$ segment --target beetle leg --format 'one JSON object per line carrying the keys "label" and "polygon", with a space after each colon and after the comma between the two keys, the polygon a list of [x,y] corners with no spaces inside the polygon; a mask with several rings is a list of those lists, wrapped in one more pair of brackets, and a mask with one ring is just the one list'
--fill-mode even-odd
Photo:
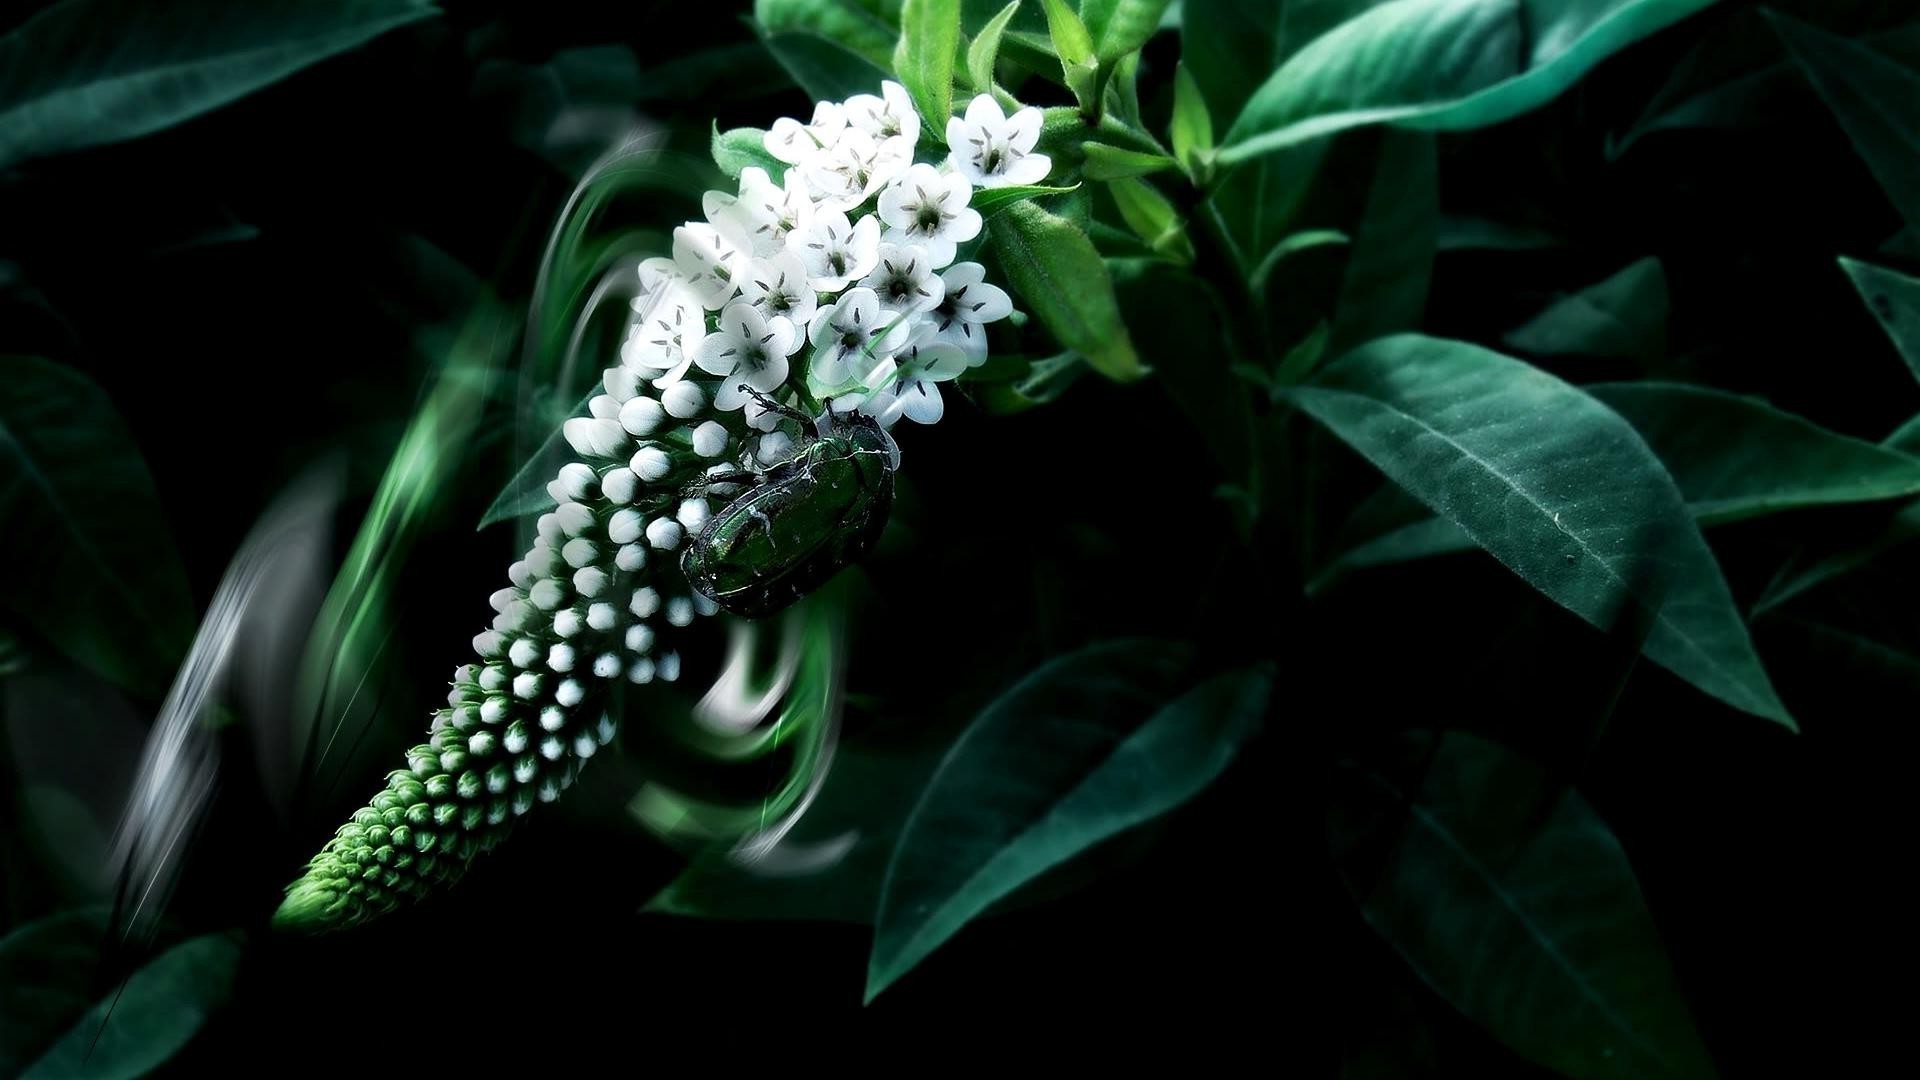
{"label": "beetle leg", "polygon": [[770,518],[758,506],[749,508],[748,512],[750,517],[761,524],[767,535],[769,548],[775,547]]}
{"label": "beetle leg", "polygon": [[810,437],[818,437],[818,431],[814,420],[798,409],[780,402],[770,396],[746,383],[740,383],[740,389],[759,403],[764,409],[786,417],[795,420]]}

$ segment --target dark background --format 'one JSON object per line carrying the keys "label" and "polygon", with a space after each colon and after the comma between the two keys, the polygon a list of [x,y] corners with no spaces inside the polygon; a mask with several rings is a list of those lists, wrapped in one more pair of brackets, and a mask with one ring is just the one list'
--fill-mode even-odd
{"label": "dark background", "polygon": [[[894,536],[860,572],[848,733],[915,746],[938,742],[1027,669],[1089,641],[1135,633],[1194,638],[1220,663],[1273,656],[1281,674],[1269,723],[1218,785],[1168,820],[1105,846],[1046,899],[973,925],[870,1007],[860,1005],[869,930],[836,924],[708,922],[635,913],[685,859],[626,820],[622,765],[601,771],[443,898],[355,933],[306,942],[264,933],[280,888],[386,766],[280,822],[237,746],[172,912],[183,928],[256,927],[236,997],[168,1071],[472,1068],[528,1051],[558,1071],[658,1069],[663,1049],[839,1064],[868,1055],[911,1070],[974,1051],[1025,1063],[1025,1047],[1119,1063],[1150,1047],[1206,1070],[1272,1061],[1299,1075],[1333,1075],[1374,1057],[1425,1061],[1395,1075],[1526,1076],[1530,1069],[1424,986],[1360,918],[1327,857],[1329,765],[1402,728],[1490,732],[1551,762],[1581,762],[1582,787],[1625,843],[1706,1041],[1725,1075],[1831,1075],[1899,1015],[1881,980],[1904,969],[1910,892],[1899,886],[1918,669],[1837,649],[1809,625],[1861,627],[1902,648],[1916,646],[1911,562],[1893,557],[1755,635],[1802,735],[1729,711],[1556,609],[1483,555],[1373,571],[1305,604],[1255,534],[1243,540],[1199,437],[1154,381],[1118,388],[1089,377],[1046,408],[1001,418],[955,402],[938,429],[910,432]],[[20,269],[0,300],[7,350],[53,356],[92,374],[127,419],[203,602],[261,510],[317,461],[346,461],[348,535],[438,360],[416,348],[419,327],[458,319],[471,303],[469,277],[524,305],[544,238],[582,166],[631,118],[660,126],[697,176],[710,124],[760,126],[808,107],[728,5],[465,2],[161,136],[38,162],[0,182],[0,255]],[[1834,429],[1876,440],[1920,408],[1920,394],[1833,260],[1842,253],[1914,269],[1880,250],[1901,224],[1819,101],[1804,90],[1743,129],[1654,134],[1611,161],[1606,138],[1628,128],[1708,23],[1697,19],[1621,55],[1556,104],[1514,124],[1442,141],[1443,210],[1538,225],[1558,238],[1547,249],[1441,255],[1426,330],[1490,343],[1552,299],[1651,254],[1663,260],[1674,298],[1666,374],[1758,394]],[[518,462],[509,438],[483,433],[460,464],[461,491],[408,567],[401,669],[424,690],[369,738],[399,752],[477,627],[512,549],[508,528],[469,529]],[[1749,602],[1798,539],[1877,520],[1872,508],[1713,534],[1737,596]],[[19,925],[69,898],[17,835],[6,859],[5,926]],[[666,184],[630,224],[659,231],[697,213],[697,187]],[[618,45],[585,86],[555,90],[556,52]],[[610,118],[569,146],[540,148],[539,135],[567,107]],[[675,61],[728,41],[738,62],[698,84]],[[1616,360],[1546,362],[1580,381],[1639,374]],[[1370,489],[1367,467],[1301,430],[1339,475]],[[1174,53],[1164,38],[1147,52],[1143,82]]]}

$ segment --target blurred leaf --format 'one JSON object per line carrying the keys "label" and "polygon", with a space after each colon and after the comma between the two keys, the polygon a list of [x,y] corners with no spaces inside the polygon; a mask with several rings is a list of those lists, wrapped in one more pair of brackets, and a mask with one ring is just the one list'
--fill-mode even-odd
{"label": "blurred leaf", "polygon": [[1327,157],[1328,139],[1296,145],[1241,165],[1221,177],[1208,198],[1222,225],[1223,239],[1249,278],[1265,277],[1284,256],[1279,250],[1302,229],[1302,218],[1307,199]]}
{"label": "blurred leaf", "polygon": [[1088,180],[1103,181],[1115,180],[1146,175],[1175,167],[1175,160],[1162,154],[1135,151],[1090,141],[1083,144],[1084,174]]}
{"label": "blurred leaf", "polygon": [[1219,155],[1223,164],[1242,161],[1332,132],[1367,124],[1392,123],[1432,130],[1462,130],[1492,125],[1537,108],[1559,95],[1605,58],[1711,4],[1715,0],[1565,0],[1556,4],[1487,4],[1478,0],[1395,0],[1369,10],[1308,45],[1265,80],[1227,134]]}
{"label": "blurred leaf", "polygon": [[1601,282],[1555,301],[1537,316],[1503,336],[1507,347],[1539,356],[1583,356],[1614,359],[1655,360],[1665,356],[1669,307],[1667,280],[1659,259],[1647,256]]}
{"label": "blurred leaf", "polygon": [[1303,230],[1289,235],[1275,244],[1249,276],[1250,289],[1255,297],[1264,297],[1273,273],[1292,255],[1324,246],[1349,244],[1352,240],[1347,234],[1333,230]]}
{"label": "blurred leaf", "polygon": [[[902,6],[900,0],[754,0],[754,19],[774,36],[792,33],[810,35],[860,57],[877,70],[884,70],[893,62]],[[877,81],[864,92],[879,93]],[[832,96],[836,101],[849,95]]]}
{"label": "blurred leaf", "polygon": [[1348,761],[1336,774],[1327,832],[1342,878],[1372,927],[1399,952],[1432,989],[1525,1058],[1572,1079],[1715,1076],[1625,853],[1605,822],[1577,792],[1560,790],[1543,770],[1482,739],[1456,733],[1442,736],[1424,757],[1425,768],[1404,780]]}
{"label": "blurred leaf", "polygon": [[991,226],[993,244],[1015,294],[1041,321],[1061,345],[1080,353],[1102,374],[1119,381],[1131,381],[1145,374],[1122,323],[1108,270],[1085,232],[1074,224],[1029,202],[1018,202],[1001,212]]}
{"label": "blurred leaf", "polygon": [[1056,400],[1088,370],[1087,361],[1077,353],[1068,352],[1029,362],[1018,377],[970,381],[961,384],[983,410],[995,415],[1015,414]]}
{"label": "blurred leaf", "polygon": [[1920,281],[1894,271],[1843,257],[1839,261],[1868,307],[1880,323],[1916,378],[1920,380]]}
{"label": "blurred leaf", "polygon": [[1253,448],[1255,421],[1248,387],[1230,373],[1230,363],[1239,353],[1230,342],[1228,313],[1215,293],[1196,277],[1158,260],[1115,260],[1112,266],[1122,309],[1133,316],[1131,327],[1142,356],[1204,444],[1226,479],[1247,483]]}
{"label": "blurred leaf", "polygon": [[955,63],[961,36],[960,0],[906,0],[902,9],[902,32],[892,58],[894,70],[911,95],[936,140],[944,137],[946,123],[953,113],[952,101]]}
{"label": "blurred leaf", "polygon": [[1203,94],[1183,60],[1176,66],[1173,113],[1169,135],[1174,155],[1195,179],[1205,176],[1213,146],[1213,123]]}
{"label": "blurred leaf", "polygon": [[1165,813],[1191,798],[1221,773],[1264,716],[1273,676],[1254,668],[1215,678],[1175,698],[1187,681],[1187,649],[1172,642],[1130,641],[1094,646],[1041,667],[984,710],[944,759],[902,831],[883,886],[868,977],[868,1001],[892,984],[987,907],[1028,880],[1108,837]]}
{"label": "blurred leaf", "polygon": [[1825,101],[1899,213],[1910,226],[1920,226],[1920,75],[1861,43],[1836,36],[1779,13],[1766,12],[1793,58]]}
{"label": "blurred leaf", "polygon": [[1534,251],[1563,246],[1565,239],[1543,228],[1476,217],[1442,214],[1438,223],[1437,246],[1441,252],[1465,250]]}
{"label": "blurred leaf", "polygon": [[0,38],[0,171],[35,157],[121,141],[158,131],[214,109],[392,29],[437,14],[424,0],[286,0],[276,4],[238,4],[216,14],[184,6],[132,0],[59,0]]}
{"label": "blurred leaf", "polygon": [[1109,191],[1123,220],[1151,250],[1183,266],[1190,265],[1196,256],[1184,222],[1168,198],[1152,185],[1138,178],[1124,178],[1109,183]]}
{"label": "blurred leaf", "polygon": [[1378,340],[1338,360],[1312,382],[1288,391],[1294,401],[1408,491],[1457,524],[1478,544],[1550,598],[1604,631],[1639,608],[1651,613],[1646,656],[1734,707],[1792,726],[1764,672],[1717,564],[1660,461],[1622,418],[1580,390],[1526,364],[1466,343],[1405,335]]}
{"label": "blurred leaf", "polygon": [[[556,425],[535,453],[527,459],[491,502],[475,529],[480,530],[496,523],[538,514],[555,508],[557,504],[547,489],[547,485],[565,464],[578,458],[564,438],[562,426]],[[571,416],[586,415],[589,401],[604,391],[596,386],[566,415]]]}
{"label": "blurred leaf", "polygon": [[1269,0],[1181,0],[1181,31],[1183,58],[1203,92],[1215,118],[1235,117],[1261,83],[1293,53],[1331,28],[1387,0],[1288,0],[1280,4]]}
{"label": "blurred leaf", "polygon": [[1158,29],[1171,0],[1081,0],[1080,14],[1093,43],[1095,56],[1103,66],[1112,64],[1123,56],[1142,48]]}
{"label": "blurred leaf", "polygon": [[103,907],[62,912],[17,928],[0,940],[0,1075],[17,1077],[92,1005],[94,982],[99,973],[107,915]]}
{"label": "blurred leaf", "polygon": [[81,373],[40,358],[0,356],[0,522],[0,559],[15,572],[0,601],[66,654],[122,687],[156,698],[167,685],[192,633],[196,610],[181,562],[136,443],[105,393]]}
{"label": "blurred leaf", "polygon": [[1037,185],[1029,186],[1018,185],[980,189],[973,192],[969,206],[981,213],[983,219],[990,219],[1006,208],[1016,203],[1044,196],[1068,194],[1078,189],[1079,184],[1066,187]]}
{"label": "blurred leaf", "polygon": [[1002,36],[1007,26],[1019,11],[1021,0],[1012,0],[976,34],[967,51],[967,69],[976,91],[983,93],[991,92],[994,82],[995,68]]}
{"label": "blurred leaf", "polygon": [[1418,329],[1423,321],[1432,274],[1438,213],[1438,172],[1434,137],[1422,132],[1386,132],[1381,143],[1368,200],[1348,262],[1333,324],[1331,349],[1336,355],[1371,339],[1398,331]]}
{"label": "blurred leaf", "polygon": [[640,95],[642,76],[633,49],[622,43],[563,49],[544,64],[533,65],[505,59],[490,59],[479,65],[474,74],[474,95],[495,100],[508,112],[512,142],[543,159],[568,178],[576,178],[586,173],[605,151],[643,126],[632,104]]}
{"label": "blurred leaf", "polygon": [[241,954],[239,933],[207,934],[174,947],[134,973],[118,993],[106,996],[22,1075],[22,1080],[124,1080],[145,1076],[172,1058],[230,998]]}
{"label": "blurred leaf", "polygon": [[865,57],[817,34],[791,32],[770,34],[763,39],[764,43],[798,86],[815,100],[840,101],[856,94],[877,94],[883,81],[888,77],[885,70]]}
{"label": "blurred leaf", "polygon": [[711,140],[711,154],[717,166],[730,177],[737,179],[746,167],[758,167],[766,171],[773,183],[782,183],[788,166],[766,150],[764,140],[766,133],[763,129],[742,127],[721,132],[715,123]]}

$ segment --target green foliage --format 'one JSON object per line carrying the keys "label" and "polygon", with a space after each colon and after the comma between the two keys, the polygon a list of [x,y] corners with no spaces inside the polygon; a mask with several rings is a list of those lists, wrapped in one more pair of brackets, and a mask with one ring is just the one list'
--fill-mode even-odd
{"label": "green foliage", "polygon": [[888,865],[880,899],[866,992],[870,1001],[991,904],[1037,874],[1112,835],[1159,815],[1194,796],[1228,764],[1240,743],[1253,734],[1265,712],[1272,676],[1266,671],[1236,672],[1192,687],[1188,652],[1176,642],[1138,641],[1096,646],[1043,667],[984,710],[943,760],[908,818]]}
{"label": "green foliage", "polygon": [[81,664],[124,687],[158,698],[191,637],[195,609],[181,561],[165,525],[152,479],[113,403],[102,389],[78,371],[37,357],[0,356],[0,521],[0,555],[9,565],[38,567],[35,573],[16,575],[0,604]]}
{"label": "green foliage", "polygon": [[1920,281],[1888,269],[1842,257],[1840,264],[1916,379],[1920,379]]}
{"label": "green foliage", "polygon": [[1578,356],[1657,361],[1665,356],[1669,305],[1667,282],[1662,265],[1657,258],[1641,258],[1605,280],[1557,300],[1533,318],[1504,335],[1507,347],[1538,356]]}
{"label": "green foliage", "polygon": [[1796,62],[1834,114],[1896,208],[1911,226],[1920,225],[1920,75],[1866,46],[1824,32],[1784,15],[1769,13],[1775,27]]}
{"label": "green foliage", "polygon": [[771,179],[777,183],[783,180],[787,165],[766,151],[764,140],[766,132],[758,128],[736,128],[721,132],[715,124],[711,140],[711,153],[715,163],[724,174],[737,179],[746,167],[758,167],[766,171]]}
{"label": "green foliage", "polygon": [[1008,25],[1019,11],[1022,0],[1013,0],[989,21],[974,37],[967,51],[967,71],[975,89],[981,92],[990,92],[994,85],[994,74],[1002,36]]}
{"label": "green foliage", "polygon": [[1567,1077],[1709,1077],[1717,1075],[1691,1021],[1626,853],[1603,819],[1579,793],[1561,788],[1550,773],[1481,738],[1455,733],[1418,743],[1398,772],[1345,761],[1336,778],[1327,834],[1343,879],[1373,928],[1403,955],[1429,986],[1524,1056]]}
{"label": "green foliage", "polygon": [[[926,123],[935,131],[944,132],[946,120],[953,114],[952,101],[956,58],[960,48],[961,16],[959,0],[905,0],[902,12],[902,32],[893,59],[893,68],[913,97]],[[992,62],[990,53],[984,62],[990,72]]]}
{"label": "green foliage", "polygon": [[1028,202],[1016,202],[1000,214],[993,230],[995,250],[1012,286],[1060,343],[1082,354],[1095,369],[1113,379],[1130,380],[1145,373],[1131,344],[1114,298],[1110,276],[1089,238],[1071,222]]}
{"label": "green foliage", "polygon": [[23,1080],[115,1080],[145,1076],[172,1058],[229,999],[241,955],[241,936],[236,932],[195,937],[164,952],[127,978],[125,986],[96,1004],[21,1075]]}
{"label": "green foliage", "polygon": [[[0,39],[0,171],[31,158],[115,142],[153,133],[221,106],[395,28],[437,14],[428,0],[313,0],[246,7],[217,18],[200,18],[190,10],[129,0],[60,0]],[[99,33],[103,25],[115,28],[111,36]]]}

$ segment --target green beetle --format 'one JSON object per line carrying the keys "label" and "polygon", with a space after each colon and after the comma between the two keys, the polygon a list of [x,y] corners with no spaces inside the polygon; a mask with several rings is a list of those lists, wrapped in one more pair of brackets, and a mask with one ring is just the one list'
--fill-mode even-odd
{"label": "green beetle", "polygon": [[899,451],[891,437],[874,418],[858,413],[836,416],[830,407],[819,421],[756,394],[766,407],[797,419],[809,437],[793,456],[761,472],[727,473],[707,478],[706,484],[746,484],[748,489],[716,512],[683,554],[681,568],[692,587],[727,611],[751,619],[776,613],[820,586],[845,566],[867,554],[883,530],[891,505]]}

